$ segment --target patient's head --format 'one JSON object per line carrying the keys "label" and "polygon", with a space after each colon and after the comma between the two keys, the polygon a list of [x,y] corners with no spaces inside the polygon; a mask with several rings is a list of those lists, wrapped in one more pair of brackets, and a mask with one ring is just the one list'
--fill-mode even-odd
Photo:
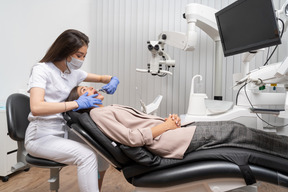
{"label": "patient's head", "polygon": [[76,100],[82,95],[87,92],[88,92],[88,96],[96,94],[98,94],[98,96],[94,98],[100,99],[102,101],[104,100],[104,96],[99,93],[97,93],[99,92],[92,87],[82,86],[77,86],[73,88],[70,93],[67,99],[65,100],[68,101],[72,101]]}

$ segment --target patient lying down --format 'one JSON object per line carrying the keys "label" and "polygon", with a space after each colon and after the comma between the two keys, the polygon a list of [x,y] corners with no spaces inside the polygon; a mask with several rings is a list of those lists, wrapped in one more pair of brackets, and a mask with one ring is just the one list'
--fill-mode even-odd
{"label": "patient lying down", "polygon": [[[153,153],[164,158],[171,158],[182,159],[185,153],[205,149],[221,147],[237,147],[256,150],[278,156],[283,157],[288,159],[288,137],[266,132],[259,130],[248,128],[241,124],[231,121],[209,122],[192,122],[187,125],[181,125],[181,121],[177,114],[173,114],[164,119],[160,117],[145,114],[131,107],[119,105],[112,105],[106,106],[100,105],[96,108],[90,109],[90,116],[106,136],[115,141],[131,147],[144,146]],[[67,101],[71,101],[75,100],[86,92],[91,95],[98,93],[97,99],[103,100],[104,96],[100,94],[92,87],[78,86],[73,89],[68,97]]]}

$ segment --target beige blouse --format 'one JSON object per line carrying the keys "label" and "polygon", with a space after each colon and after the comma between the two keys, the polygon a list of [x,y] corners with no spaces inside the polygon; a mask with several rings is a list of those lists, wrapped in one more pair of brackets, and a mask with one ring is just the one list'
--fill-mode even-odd
{"label": "beige blouse", "polygon": [[182,159],[184,154],[190,143],[192,139],[196,126],[191,126],[183,127],[172,130],[166,131],[161,135],[153,139],[152,134],[151,128],[155,126],[164,122],[164,119],[160,117],[145,114],[133,108],[127,106],[115,105],[111,105],[105,107],[95,108],[90,111],[90,115],[91,117],[105,135],[114,141],[118,142],[131,147],[141,146],[145,146],[148,150],[157,155],[167,158],[171,158]]}

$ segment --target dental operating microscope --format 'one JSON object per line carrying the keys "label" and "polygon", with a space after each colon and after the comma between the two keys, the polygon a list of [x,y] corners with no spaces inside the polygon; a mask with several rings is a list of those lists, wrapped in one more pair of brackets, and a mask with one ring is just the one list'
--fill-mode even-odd
{"label": "dental operating microscope", "polygon": [[178,48],[185,51],[194,51],[197,44],[197,36],[196,27],[198,27],[210,36],[215,43],[216,47],[215,62],[215,68],[216,72],[214,84],[215,90],[215,95],[216,99],[222,99],[221,93],[222,87],[221,79],[222,73],[222,64],[223,54],[220,39],[216,22],[215,18],[215,14],[218,10],[199,4],[193,3],[187,5],[185,11],[183,15],[187,22],[187,31],[186,33],[170,31],[165,31],[160,34],[157,41],[148,41],[148,49],[151,53],[152,56],[150,61],[147,65],[147,69],[136,69],[136,71],[141,72],[147,72],[153,75],[157,75],[163,77],[167,75],[167,74],[172,75],[171,68],[175,67],[175,61],[164,51],[164,47],[166,44],[170,46]]}
{"label": "dental operating microscope", "polygon": [[[249,72],[249,63],[260,50],[256,50],[252,52],[243,53],[242,73],[234,76],[234,88],[239,90],[236,104],[228,101],[222,101],[222,68],[223,54],[221,42],[215,17],[217,10],[200,4],[193,3],[186,6],[184,17],[187,21],[187,33],[165,31],[160,34],[157,41],[148,41],[148,49],[151,53],[152,57],[146,69],[135,69],[139,72],[147,72],[153,75],[157,75],[162,77],[167,75],[172,75],[171,68],[175,67],[175,62],[164,50],[165,44],[187,51],[192,51],[196,48],[197,38],[196,26],[209,35],[215,43],[215,52],[214,99],[209,101],[205,95],[199,95],[195,94],[193,88],[193,79],[191,83],[191,90],[189,104],[187,113],[180,116],[182,123],[187,123],[193,121],[235,121],[243,124],[247,126],[259,129],[263,129],[264,125],[261,116],[263,114],[271,114],[281,118],[288,119],[288,60],[287,58],[282,62],[266,65],[253,70]],[[277,18],[282,17],[285,22],[283,32],[286,31],[288,10],[288,0],[281,8],[275,12]],[[285,91],[282,93],[270,93],[258,91],[267,84],[274,86],[283,87]],[[266,107],[275,105],[284,106],[282,109],[272,110]],[[191,112],[194,107],[199,109],[198,113],[194,110]],[[195,103],[201,103],[201,106],[195,106]],[[201,75],[197,75],[201,80]],[[196,98],[199,102],[194,102]],[[265,105],[265,108],[260,107]]]}

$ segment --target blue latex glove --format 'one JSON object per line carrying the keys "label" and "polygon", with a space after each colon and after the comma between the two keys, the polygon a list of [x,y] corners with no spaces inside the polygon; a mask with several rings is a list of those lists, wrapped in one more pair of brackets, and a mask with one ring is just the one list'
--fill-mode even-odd
{"label": "blue latex glove", "polygon": [[116,91],[116,90],[119,83],[119,82],[118,78],[114,76],[114,77],[111,78],[110,82],[106,85],[101,88],[105,91],[107,92],[105,93],[112,94]]}
{"label": "blue latex glove", "polygon": [[87,92],[82,95],[76,100],[74,100],[78,103],[78,107],[77,109],[73,109],[73,111],[76,111],[82,109],[86,109],[94,107],[100,107],[95,104],[102,104],[102,101],[100,99],[94,98],[98,96],[98,94],[94,94],[94,95],[87,96],[88,94],[88,92]]}

